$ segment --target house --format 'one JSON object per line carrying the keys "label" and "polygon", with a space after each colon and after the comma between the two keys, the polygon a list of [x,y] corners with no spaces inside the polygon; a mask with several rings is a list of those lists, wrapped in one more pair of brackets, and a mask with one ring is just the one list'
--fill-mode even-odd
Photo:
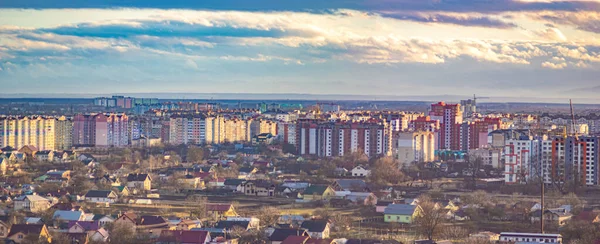
{"label": "house", "polygon": [[129,196],[131,194],[128,187],[126,186],[114,186],[110,189],[119,195],[120,196]]}
{"label": "house", "polygon": [[416,217],[420,214],[420,208],[418,205],[398,204],[391,204],[387,206],[384,212],[384,222],[389,223],[393,222],[400,223],[404,223],[409,224],[413,222]]}
{"label": "house", "polygon": [[443,208],[450,211],[458,211],[460,208],[460,206],[453,201],[451,200],[445,200],[438,202],[442,208]]}
{"label": "house", "polygon": [[0,173],[2,173],[2,175],[6,175],[9,163],[9,159],[7,158],[1,158],[0,161]]}
{"label": "house", "polygon": [[100,183],[105,184],[109,184],[114,187],[122,186],[122,183],[118,177],[113,177],[107,174],[101,178],[99,179]]}
{"label": "house", "polygon": [[51,170],[44,174],[45,178],[43,178],[42,182],[57,183],[63,183],[68,181],[71,177],[71,171],[69,170]]}
{"label": "house", "polygon": [[221,178],[217,177],[218,178],[214,178],[209,181],[209,186],[214,187],[224,187],[225,178]]}
{"label": "house", "polygon": [[242,179],[225,179],[224,184],[224,188],[228,190],[230,190],[234,192],[244,192],[243,189],[243,185],[245,184],[246,180]]}
{"label": "house", "polygon": [[[565,210],[563,209],[549,209],[544,211],[544,219],[545,223],[552,223],[557,225],[558,226],[562,226],[566,224],[571,219],[573,215]],[[531,218],[530,218],[532,223],[541,221],[540,220],[541,209],[536,211],[532,213],[531,214]]]}
{"label": "house", "polygon": [[347,244],[402,244],[401,242],[394,240],[387,240],[369,239],[349,239],[344,243]]}
{"label": "house", "polygon": [[369,191],[369,190],[365,181],[360,179],[339,179],[335,181],[334,181],[331,186],[335,191],[345,191],[358,192],[362,192]]}
{"label": "house", "polygon": [[211,215],[215,217],[215,219],[219,219],[229,217],[233,217],[238,216],[232,204],[207,204],[206,207],[207,212]]}
{"label": "house", "polygon": [[44,239],[50,242],[50,235],[46,225],[42,224],[13,224],[11,227],[6,239],[7,243],[22,243],[26,236],[30,235],[39,236],[39,239]]}
{"label": "house", "polygon": [[23,153],[19,152],[12,152],[8,158],[9,158],[9,161],[14,162],[20,162],[24,161],[27,157],[27,155]]}
{"label": "house", "polygon": [[250,225],[250,221],[242,220],[222,220],[218,222],[217,223],[214,228],[224,230],[225,232],[229,232],[236,228],[239,228],[243,230],[248,230],[252,229],[252,226]]}
{"label": "house", "polygon": [[27,195],[16,198],[14,201],[14,210],[18,211],[20,210],[28,212],[37,213],[42,212],[50,208],[51,206],[51,202],[47,199],[43,197],[35,195]]}
{"label": "house", "polygon": [[341,242],[337,242],[333,239],[328,239],[314,238],[310,238],[304,243],[307,244],[341,244]]}
{"label": "house", "polygon": [[135,189],[144,191],[148,191],[151,190],[151,184],[152,180],[149,174],[129,174],[127,178],[127,186],[131,189]]}
{"label": "house", "polygon": [[306,229],[308,233],[311,238],[329,238],[330,232],[330,227],[329,223],[325,220],[307,220],[302,223],[302,224],[300,228],[305,229]]}
{"label": "house", "polygon": [[88,160],[96,160],[95,157],[88,153],[82,153],[77,156],[77,160],[81,161]]}
{"label": "house", "polygon": [[247,181],[243,186],[245,195],[262,196],[267,196],[271,197],[275,195],[275,184],[272,183],[268,181],[262,180],[257,180],[253,181]]}
{"label": "house", "polygon": [[175,226],[176,230],[190,230],[194,228],[201,228],[202,226],[202,224],[200,220],[182,220],[180,221]]}
{"label": "house", "polygon": [[388,208],[386,207],[394,202],[390,201],[378,201],[376,204],[376,212],[379,213],[384,213],[385,208]]}
{"label": "house", "polygon": [[355,177],[366,177],[371,174],[371,170],[369,170],[367,166],[359,165],[355,167],[350,171],[352,176]]}
{"label": "house", "polygon": [[291,180],[285,180],[281,186],[290,188],[291,189],[295,191],[300,190],[304,190],[310,186],[310,182]]}
{"label": "house", "polygon": [[258,172],[258,169],[254,167],[241,167],[238,171],[238,179],[246,179],[250,176]]}
{"label": "house", "polygon": [[377,204],[377,198],[373,193],[367,192],[352,192],[344,197],[346,198],[345,199],[352,201],[354,203],[359,205],[372,206]]}
{"label": "house", "polygon": [[279,229],[275,229],[269,237],[268,240],[269,240],[271,244],[281,244],[284,240],[290,236],[309,236],[308,232],[305,231],[307,230],[299,229],[281,229],[277,228]]}
{"label": "house", "polygon": [[[5,220],[0,220],[0,239],[3,239],[7,237],[10,228],[10,224],[9,226],[7,219],[3,219]],[[8,217],[7,215],[6,217]]]}
{"label": "house", "polygon": [[206,244],[211,243],[211,237],[209,231],[191,230],[166,230],[161,232],[159,237],[156,243],[159,244]]}
{"label": "house", "polygon": [[26,145],[17,151],[24,154],[28,156],[33,156],[38,150],[35,146],[31,145]]}
{"label": "house", "polygon": [[148,233],[152,235],[159,235],[161,231],[166,230],[169,228],[169,223],[166,219],[161,216],[155,216],[148,215],[144,216],[140,216],[137,221],[136,224],[136,231],[142,231]]}
{"label": "house", "polygon": [[189,189],[204,189],[206,188],[204,180],[200,177],[195,176],[195,175],[188,174],[183,177],[184,178],[177,179],[178,183],[184,188]]}
{"label": "house", "polygon": [[282,244],[304,244],[311,238],[308,236],[289,236],[280,243]]}
{"label": "house", "polygon": [[100,227],[102,227],[106,225],[107,224],[112,223],[116,220],[114,218],[109,215],[96,214],[92,217],[91,221],[95,221],[98,222]]}
{"label": "house", "polygon": [[52,219],[59,222],[64,222],[79,221],[84,219],[84,212],[82,211],[74,211],[56,210],[53,215]]}
{"label": "house", "polygon": [[460,209],[456,211],[448,210],[448,212],[446,214],[446,218],[451,220],[458,221],[464,221],[470,219],[469,215],[464,211],[464,210]]}
{"label": "house", "polygon": [[99,223],[96,221],[70,221],[68,224],[68,228],[67,232],[70,233],[88,233],[92,234],[97,231],[100,227]]}
{"label": "house", "polygon": [[127,213],[122,214],[115,220],[114,221],[114,225],[126,227],[132,228],[130,229],[135,230],[137,222],[137,216],[136,214],[131,212],[127,212]]}
{"label": "house", "polygon": [[327,201],[331,199],[335,196],[335,192],[330,186],[324,185],[311,185],[302,193],[303,199],[306,201],[319,201],[323,200]]}
{"label": "house", "polygon": [[118,198],[117,194],[113,191],[109,190],[91,190],[86,193],[85,197],[85,201],[87,202],[98,203],[114,203],[116,202]]}
{"label": "house", "polygon": [[39,161],[54,161],[54,152],[50,150],[42,150],[44,151],[39,151],[35,153],[34,157]]}
{"label": "house", "polygon": [[107,230],[103,228],[99,228],[99,229],[95,231],[90,234],[88,234],[90,240],[92,240],[98,242],[106,242],[109,238],[109,234]]}

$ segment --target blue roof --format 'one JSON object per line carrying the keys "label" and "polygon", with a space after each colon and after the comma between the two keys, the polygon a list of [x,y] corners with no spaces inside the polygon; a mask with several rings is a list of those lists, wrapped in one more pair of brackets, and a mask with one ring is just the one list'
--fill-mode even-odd
{"label": "blue roof", "polygon": [[80,220],[80,219],[83,214],[83,212],[79,211],[70,211],[58,210],[54,212],[53,219],[67,220],[72,221],[76,221]]}
{"label": "blue roof", "polygon": [[385,208],[384,213],[385,214],[398,215],[413,215],[417,207],[416,205],[400,204],[390,204]]}

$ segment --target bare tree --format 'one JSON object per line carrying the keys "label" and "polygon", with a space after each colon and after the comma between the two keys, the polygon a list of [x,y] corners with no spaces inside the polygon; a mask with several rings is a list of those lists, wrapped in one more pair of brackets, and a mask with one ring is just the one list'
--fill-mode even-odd
{"label": "bare tree", "polygon": [[276,224],[280,216],[280,213],[278,209],[274,207],[263,207],[258,211],[257,216],[259,218],[261,226],[268,227],[266,226],[271,226]]}
{"label": "bare tree", "polygon": [[205,218],[208,216],[207,211],[207,201],[206,197],[204,197],[196,195],[191,195],[193,196],[189,196],[186,200],[186,205],[190,206],[189,211],[190,217],[201,219]]}
{"label": "bare tree", "polygon": [[427,200],[429,201],[421,201],[418,206],[420,211],[415,221],[417,228],[417,232],[425,236],[430,240],[433,240],[433,236],[438,232],[439,228],[445,219],[445,213],[444,209],[437,208],[434,202]]}

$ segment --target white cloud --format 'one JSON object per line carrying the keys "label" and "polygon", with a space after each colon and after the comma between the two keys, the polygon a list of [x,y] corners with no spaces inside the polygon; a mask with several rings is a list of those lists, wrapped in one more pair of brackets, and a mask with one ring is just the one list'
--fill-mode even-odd
{"label": "white cloud", "polygon": [[543,62],[541,66],[545,68],[556,69],[563,69],[567,67],[567,64],[565,63],[557,63],[547,62]]}
{"label": "white cloud", "polygon": [[546,28],[546,29],[539,31],[535,31],[534,33],[538,36],[546,40],[554,41],[558,41],[562,42],[567,41],[567,38],[565,36],[559,29],[555,28]]}

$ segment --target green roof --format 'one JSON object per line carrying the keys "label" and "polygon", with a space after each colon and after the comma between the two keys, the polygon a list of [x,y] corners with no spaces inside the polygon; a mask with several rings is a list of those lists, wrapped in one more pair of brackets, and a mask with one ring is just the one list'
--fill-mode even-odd
{"label": "green roof", "polygon": [[321,195],[330,187],[326,185],[312,185],[307,188],[306,189],[303,194],[306,195],[312,195],[314,194]]}
{"label": "green roof", "polygon": [[116,186],[114,187],[113,188],[113,189],[117,189],[119,191],[117,192],[122,192],[124,190],[125,186]]}

